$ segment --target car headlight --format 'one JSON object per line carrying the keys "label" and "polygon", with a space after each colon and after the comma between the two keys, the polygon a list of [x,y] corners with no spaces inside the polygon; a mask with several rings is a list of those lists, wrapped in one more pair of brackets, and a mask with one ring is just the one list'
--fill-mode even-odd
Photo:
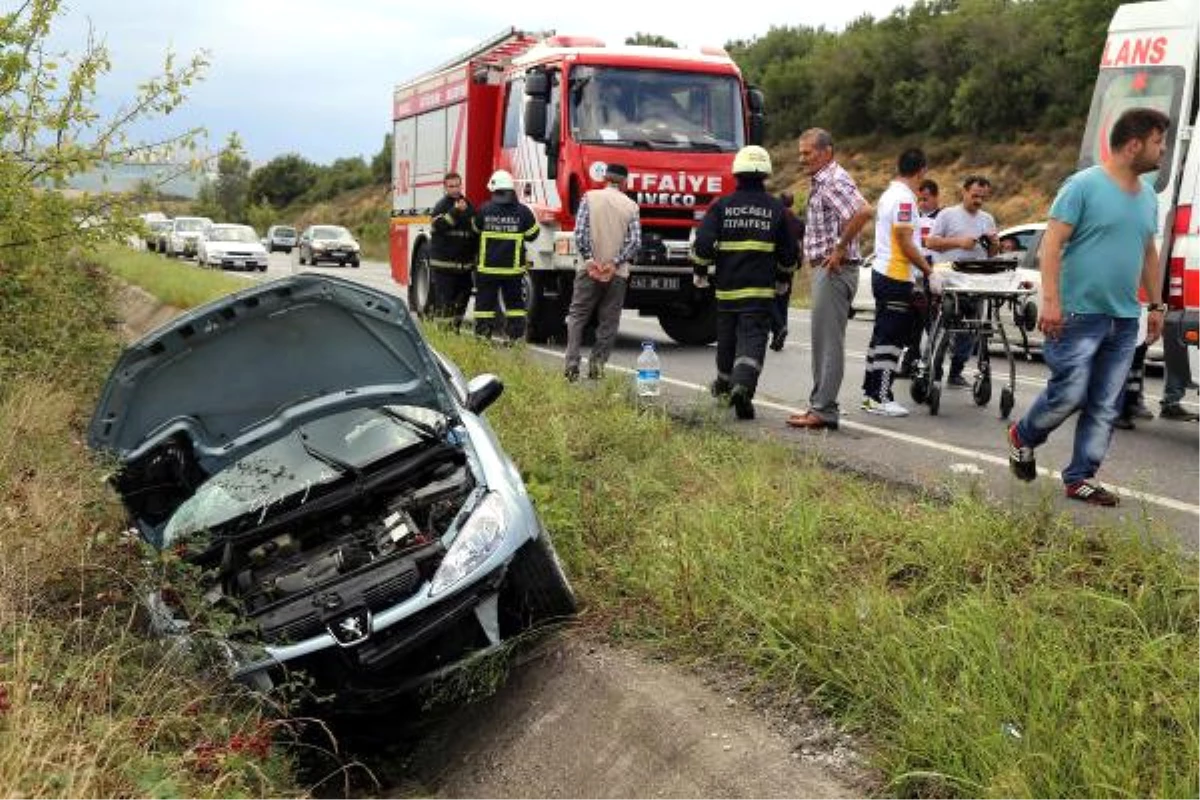
{"label": "car headlight", "polygon": [[473,573],[496,552],[505,539],[507,528],[507,517],[504,504],[499,495],[490,492],[483,499],[459,532],[433,578],[429,592],[430,596],[436,595],[456,585]]}

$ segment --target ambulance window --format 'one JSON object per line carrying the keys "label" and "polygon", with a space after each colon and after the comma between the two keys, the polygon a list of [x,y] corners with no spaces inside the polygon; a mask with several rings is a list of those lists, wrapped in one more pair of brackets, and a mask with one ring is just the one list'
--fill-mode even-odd
{"label": "ambulance window", "polygon": [[1185,79],[1184,69],[1176,66],[1164,67],[1158,66],[1101,70],[1098,77],[1080,154],[1079,167],[1084,168],[1100,163],[1109,150],[1108,139],[1112,126],[1122,113],[1131,108],[1146,107],[1162,111],[1171,119],[1172,127],[1166,136],[1167,144],[1162,161],[1163,168],[1143,177],[1154,186],[1155,192],[1162,192],[1169,184],[1181,119],[1180,102]]}
{"label": "ambulance window", "polygon": [[507,84],[507,93],[503,137],[503,148],[513,148],[517,146],[522,132],[522,115],[524,95],[524,78],[517,78]]}

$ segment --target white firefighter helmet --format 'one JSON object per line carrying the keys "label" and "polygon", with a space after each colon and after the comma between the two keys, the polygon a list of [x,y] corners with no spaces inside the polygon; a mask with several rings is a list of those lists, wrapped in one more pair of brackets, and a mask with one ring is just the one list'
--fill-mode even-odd
{"label": "white firefighter helmet", "polygon": [[512,176],[507,170],[497,170],[490,177],[487,185],[488,191],[511,190],[515,189],[515,184]]}
{"label": "white firefighter helmet", "polygon": [[732,169],[733,174],[759,174],[768,177],[772,172],[772,166],[770,156],[767,150],[757,145],[750,145],[742,148],[738,151],[733,162]]}

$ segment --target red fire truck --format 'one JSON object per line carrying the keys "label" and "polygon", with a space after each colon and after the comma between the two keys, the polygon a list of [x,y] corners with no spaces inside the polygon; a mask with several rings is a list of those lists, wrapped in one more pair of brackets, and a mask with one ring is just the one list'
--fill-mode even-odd
{"label": "red fire truck", "polygon": [[593,38],[526,33],[513,28],[435,70],[396,87],[394,98],[393,205],[390,234],[393,278],[408,291],[409,306],[420,313],[429,301],[428,245],[431,208],[440,197],[443,173],[452,170],[463,175],[466,194],[476,206],[488,198],[485,185],[492,170],[503,168],[513,173],[519,198],[537,214],[543,234],[530,249],[531,264],[527,277],[530,340],[562,338],[578,256],[573,239],[574,216],[584,192],[599,185],[608,162],[623,163],[630,171],[629,193],[641,206],[642,254],[633,266],[625,307],[657,317],[666,333],[681,344],[707,344],[715,339],[716,310],[712,290],[693,287],[688,256],[690,236],[714,199],[732,190],[731,161],[740,146],[761,142],[765,120],[762,93],[746,85],[736,64],[722,48],[685,49],[636,46],[609,47]]}
{"label": "red fire truck", "polygon": [[[1152,107],[1164,112],[1173,121],[1160,169],[1149,176],[1158,196],[1158,244],[1164,281],[1163,298],[1168,306],[1164,336],[1194,347],[1200,342],[1200,209],[1200,148],[1195,140],[1200,103],[1200,11],[1195,0],[1159,0],[1118,5],[1108,30],[1082,146],[1080,162],[1081,168],[1100,162],[1108,152],[1108,137],[1113,123],[1127,108]],[[1167,369],[1185,371],[1187,366],[1168,364]]]}

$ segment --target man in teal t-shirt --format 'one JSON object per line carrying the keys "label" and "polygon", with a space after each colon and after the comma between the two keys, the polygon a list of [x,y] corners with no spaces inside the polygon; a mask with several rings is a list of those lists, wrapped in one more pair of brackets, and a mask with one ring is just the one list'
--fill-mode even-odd
{"label": "man in teal t-shirt", "polygon": [[1137,295],[1139,283],[1151,300],[1146,343],[1153,343],[1161,333],[1164,313],[1155,240],[1157,202],[1154,190],[1139,177],[1158,168],[1170,119],[1154,109],[1138,108],[1124,112],[1109,133],[1110,155],[1103,163],[1075,174],[1064,183],[1053,204],[1042,245],[1043,309],[1038,325],[1046,338],[1042,351],[1052,377],[1025,415],[1008,430],[1010,468],[1019,479],[1030,481],[1036,477],[1035,449],[1074,412],[1079,411],[1071,462],[1062,472],[1067,497],[1095,505],[1116,506],[1120,497],[1093,480],[1108,449],[1126,377],[1137,344],[1140,307]]}

